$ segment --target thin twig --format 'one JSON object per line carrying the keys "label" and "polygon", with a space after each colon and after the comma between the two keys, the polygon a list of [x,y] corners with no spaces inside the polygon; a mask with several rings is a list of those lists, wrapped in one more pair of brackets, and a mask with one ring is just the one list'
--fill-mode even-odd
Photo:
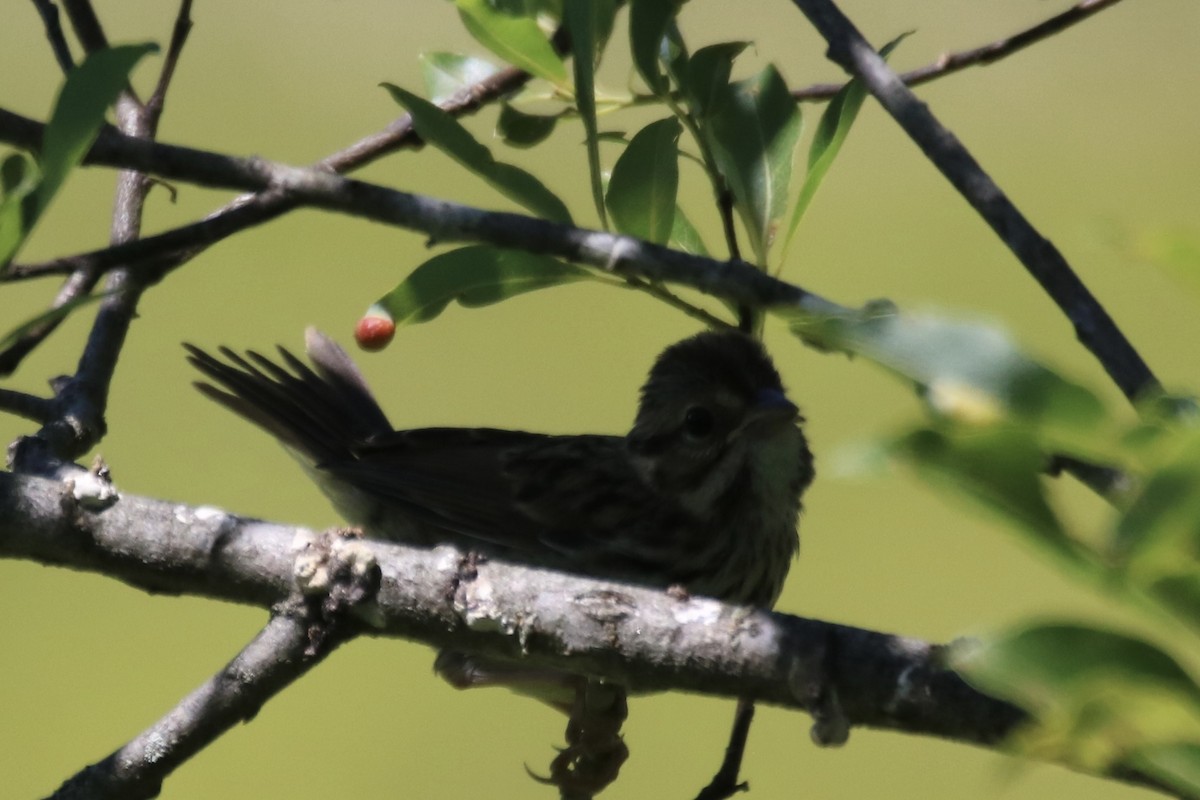
{"label": "thin twig", "polygon": [[315,655],[306,655],[309,644],[308,623],[303,615],[284,613],[273,615],[268,623],[244,649],[218,673],[186,697],[166,715],[136,737],[101,761],[87,767],[68,780],[51,796],[51,800],[86,797],[95,800],[140,800],[159,796],[162,781],[182,764],[231,728],[254,717],[263,704],[305,674],[321,661],[331,648],[323,648]]}
{"label": "thin twig", "polygon": [[77,37],[88,54],[104,49],[109,46],[107,37],[97,16],[89,0],[63,0],[63,5],[74,29]]}
{"label": "thin twig", "polygon": [[[845,314],[845,308],[740,262],[725,262],[610,233],[577,228],[515,213],[486,211],[450,201],[429,198],[331,174],[324,170],[289,166],[259,158],[238,158],[190,148],[142,141],[105,128],[85,158],[85,163],[134,168],[169,179],[194,182],[201,185],[255,191],[276,190],[289,194],[291,202],[332,210],[425,233],[441,242],[481,242],[544,253],[627,276],[691,286],[701,292],[760,307],[779,306],[795,307],[812,313]],[[22,146],[39,142],[45,126],[0,108],[0,141]]]}
{"label": "thin twig", "polygon": [[1073,325],[1078,339],[1098,360],[1115,383],[1131,401],[1160,388],[1160,383],[1123,333],[1064,258],[1056,247],[1038,232],[982,168],[966,148],[898,78],[832,0],[792,0],[829,43],[828,56],[847,71],[862,78],[866,86],[933,163],[1006,244]]}
{"label": "thin twig", "polygon": [[50,419],[53,412],[54,402],[50,400],[21,392],[0,388],[0,409],[16,415],[39,423],[43,423]]}
{"label": "thin twig", "polygon": [[[929,82],[973,66],[991,64],[1059,33],[1122,0],[1083,0],[1074,6],[1059,14],[1020,32],[973,49],[942,55],[935,62],[913,70],[899,74],[900,80],[910,87]],[[845,83],[823,83],[793,90],[792,95],[799,101],[822,101],[829,100],[844,87]]]}
{"label": "thin twig", "polygon": [[[54,308],[92,288],[101,273],[120,264],[135,272],[142,283],[150,285],[201,253],[207,247],[233,234],[276,218],[294,209],[299,204],[284,192],[264,190],[254,195],[240,197],[200,221],[160,234],[90,252],[31,265],[12,264],[0,280],[21,280],[53,274],[81,274],[74,285],[69,282],[55,299]],[[402,148],[423,145],[412,125],[410,115],[404,114],[384,128],[321,160],[313,166],[341,173],[355,170]],[[513,91],[529,80],[528,73],[508,67],[460,90],[442,104],[442,109],[457,116],[471,113],[498,97]],[[49,324],[30,331],[0,356],[0,375],[11,373],[24,357],[54,330],[55,324]]]}
{"label": "thin twig", "polygon": [[157,124],[163,109],[166,95],[184,46],[192,27],[192,21],[190,15],[193,0],[182,0],[174,24],[171,38],[159,77],[155,87],[145,104],[145,113],[152,128],[157,129]]}
{"label": "thin twig", "polygon": [[58,7],[50,0],[31,0],[43,21],[47,36],[56,60],[61,70],[66,73],[75,67],[74,61],[62,27]]}

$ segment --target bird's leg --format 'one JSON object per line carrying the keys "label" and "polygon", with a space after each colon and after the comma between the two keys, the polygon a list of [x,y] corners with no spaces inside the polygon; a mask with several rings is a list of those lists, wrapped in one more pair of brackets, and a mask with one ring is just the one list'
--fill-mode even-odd
{"label": "bird's leg", "polygon": [[552,762],[548,779],[531,774],[535,779],[558,787],[562,800],[588,800],[614,782],[630,753],[619,731],[627,715],[627,693],[623,686],[583,678],[577,689],[566,732],[567,745]]}
{"label": "bird's leg", "polygon": [[742,698],[738,701],[733,725],[722,764],[710,783],[698,795],[696,800],[724,800],[749,789],[748,782],[737,782],[751,723],[753,719],[755,708],[752,699]]}

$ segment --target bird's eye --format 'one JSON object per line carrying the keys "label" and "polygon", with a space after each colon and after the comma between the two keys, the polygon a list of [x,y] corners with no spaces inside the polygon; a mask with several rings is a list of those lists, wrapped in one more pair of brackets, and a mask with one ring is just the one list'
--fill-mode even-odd
{"label": "bird's eye", "polygon": [[715,425],[715,419],[711,410],[701,406],[693,406],[686,411],[684,422],[685,432],[692,438],[700,439],[708,436],[713,432]]}

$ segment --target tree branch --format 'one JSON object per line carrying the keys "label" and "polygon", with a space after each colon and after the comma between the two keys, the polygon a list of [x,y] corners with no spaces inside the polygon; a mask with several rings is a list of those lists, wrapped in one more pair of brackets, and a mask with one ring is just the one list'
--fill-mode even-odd
{"label": "tree branch", "polygon": [[[295,203],[346,213],[428,234],[432,242],[473,241],[555,255],[571,261],[653,281],[664,281],[686,285],[702,292],[761,307],[778,305],[798,307],[813,313],[844,313],[846,309],[814,294],[774,278],[745,263],[717,261],[611,233],[582,229],[514,213],[485,211],[449,201],[433,199],[335,175],[323,169],[294,167],[258,158],[238,158],[190,148],[144,141],[104,128],[86,157],[84,163],[140,170],[166,178],[197,183],[209,187],[283,192]],[[0,108],[0,141],[31,149],[37,147],[45,126]]]}
{"label": "tree branch", "polygon": [[46,33],[57,63],[64,73],[69,72],[75,65],[61,25],[60,16],[58,8],[51,0],[32,0],[33,4],[41,17]]}
{"label": "tree branch", "polygon": [[[371,540],[352,540],[359,562],[373,561],[381,576],[375,604],[360,609],[358,629],[365,634],[408,638],[434,645],[607,679],[639,691],[679,690],[751,700],[820,712],[824,698],[835,695],[848,724],[936,736],[977,745],[996,746],[1026,717],[1018,708],[975,690],[941,664],[941,648],[918,640],[760,610],[729,606],[706,598],[679,599],[663,592],[493,561],[481,563],[447,547],[425,550]],[[99,512],[77,502],[72,485],[0,472],[0,556],[98,572],[155,593],[192,594],[269,608],[294,593],[298,575],[312,574],[304,561],[321,535],[302,529],[240,518],[218,510],[127,496]],[[1114,774],[1124,780],[1153,786],[1146,776],[1126,771]]]}
{"label": "tree branch", "polygon": [[964,146],[898,78],[832,0],[792,0],[829,44],[827,56],[852,74],[862,78],[866,86],[933,163],[1006,244],[1072,323],[1078,339],[1097,359],[1130,401],[1160,388],[1160,383],[1122,332],[1053,244],[1039,233],[993,181]]}
{"label": "tree branch", "polygon": [[159,796],[163,779],[233,726],[253,718],[264,703],[321,662],[330,649],[325,647],[315,654],[309,652],[309,621],[303,613],[286,612],[274,614],[266,626],[228,665],[186,697],[164,717],[103,760],[80,771],[55,791],[50,800],[142,800]]}
{"label": "tree branch", "polygon": [[[1025,30],[970,50],[944,54],[931,64],[899,74],[900,80],[909,87],[917,86],[974,66],[981,66],[993,63],[1059,33],[1101,11],[1116,4],[1122,0],[1082,0],[1069,9]],[[799,101],[820,101],[829,100],[847,84],[843,83],[822,83],[793,90],[792,95]]]}

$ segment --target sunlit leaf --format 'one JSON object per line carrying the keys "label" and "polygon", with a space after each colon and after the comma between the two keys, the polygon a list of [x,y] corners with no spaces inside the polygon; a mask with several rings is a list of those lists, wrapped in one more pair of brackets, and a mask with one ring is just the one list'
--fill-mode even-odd
{"label": "sunlit leaf", "polygon": [[535,16],[521,2],[497,2],[493,0],[456,0],[456,4],[465,27],[474,38],[506,62],[560,86],[567,85],[567,75],[564,63],[538,25]]}
{"label": "sunlit leaf", "polygon": [[81,162],[103,123],[105,112],[128,81],[128,75],[139,60],[148,53],[157,51],[157,44],[147,44],[119,46],[96,51],[88,55],[84,62],[69,73],[57,100],[44,135],[40,161],[42,181],[38,191],[39,214],[44,209],[72,169]]}
{"label": "sunlit leaf", "polygon": [[987,423],[1007,416],[1039,425],[1083,447],[1105,447],[1095,436],[1097,427],[1106,419],[1103,405],[1095,395],[1083,387],[1064,378],[1025,355],[1004,331],[986,324],[949,320],[930,315],[901,314],[888,301],[875,301],[859,312],[843,315],[798,314],[783,308],[770,311],[785,318],[796,335],[818,347],[860,355],[917,384],[930,408],[938,415],[960,421]]}
{"label": "sunlit leaf", "polygon": [[516,166],[497,161],[488,148],[481,144],[453,117],[431,103],[397,86],[385,83],[384,87],[391,93],[392,97],[410,113],[415,129],[424,140],[444,152],[509,198],[542,217],[569,224],[572,218],[562,201],[532,174]]}
{"label": "sunlit leaf", "polygon": [[708,256],[709,252],[698,231],[685,214],[682,208],[676,206],[672,222],[672,229],[669,241],[672,247],[694,255]]}
{"label": "sunlit leaf", "polygon": [[[713,155],[731,193],[760,267],[766,267],[768,251],[774,238],[777,226],[786,209],[795,150],[801,127],[800,111],[786,84],[774,67],[769,65],[754,77],[730,85],[706,127]],[[698,54],[693,57],[691,72],[695,71]]]}
{"label": "sunlit leaf", "polygon": [[461,248],[435,256],[419,266],[403,281],[375,304],[392,318],[397,326],[431,320],[440,314],[450,302],[455,301],[466,307],[478,307],[493,304],[518,295],[541,289],[593,278],[587,270],[550,257],[480,245]]}
{"label": "sunlit leaf", "polygon": [[576,108],[584,127],[593,200],[603,228],[608,227],[602,184],[598,145],[595,97],[595,66],[601,54],[602,32],[605,25],[610,29],[616,6],[612,0],[564,0],[564,20],[572,42]]}
{"label": "sunlit leaf", "polygon": [[614,166],[609,182],[606,200],[615,227],[620,232],[661,244],[667,243],[673,229],[678,181],[677,141],[682,131],[679,121],[672,117],[651,123],[635,135]]}
{"label": "sunlit leaf", "polygon": [[129,73],[142,57],[158,48],[151,43],[107,48],[93,52],[66,76],[45,131],[38,160],[40,179],[36,186],[30,184],[38,173],[10,159],[5,161],[5,201],[0,213],[0,264],[6,264],[12,259],[73,169],[82,161],[104,122],[105,112],[127,83]]}
{"label": "sunlit leaf", "polygon": [[655,94],[662,95],[669,91],[669,83],[661,65],[660,56],[666,34],[681,6],[681,0],[631,0],[629,16],[630,41],[634,65],[650,90]]}
{"label": "sunlit leaf", "polygon": [[1047,498],[1042,475],[1046,459],[1037,442],[1025,428],[1008,425],[994,425],[987,427],[920,429],[897,440],[892,447],[892,452],[911,463],[937,484],[950,486],[981,503],[989,510],[1011,523],[1033,543],[1074,567],[1088,566],[1079,547],[1071,539]]}
{"label": "sunlit leaf", "polygon": [[1200,741],[1200,687],[1172,656],[1153,644],[1128,635],[1072,623],[1030,624],[984,642],[960,645],[952,651],[952,666],[982,690],[1009,700],[1031,711],[1036,721],[1020,729],[1011,743],[1023,751],[1042,757],[1059,759],[1092,770],[1102,770],[1115,763],[1138,759],[1139,755],[1166,757],[1162,747],[1187,744],[1193,758],[1192,746]]}
{"label": "sunlit leaf", "polygon": [[523,148],[530,147],[546,139],[553,131],[559,119],[559,115],[549,115],[529,114],[514,108],[510,103],[502,103],[497,122],[497,131],[505,142],[511,146]]}
{"label": "sunlit leaf", "polygon": [[[819,122],[810,146],[806,175],[792,213],[784,239],[781,258],[785,258],[794,235],[804,214],[847,137],[867,94],[866,84],[858,77],[854,77],[829,102]],[[879,52],[885,60],[894,49],[908,34],[904,34],[885,45]]]}
{"label": "sunlit leaf", "polygon": [[421,54],[419,58],[427,94],[433,103],[442,104],[464,89],[475,85],[500,71],[496,66],[478,57],[446,52],[430,52]]}

